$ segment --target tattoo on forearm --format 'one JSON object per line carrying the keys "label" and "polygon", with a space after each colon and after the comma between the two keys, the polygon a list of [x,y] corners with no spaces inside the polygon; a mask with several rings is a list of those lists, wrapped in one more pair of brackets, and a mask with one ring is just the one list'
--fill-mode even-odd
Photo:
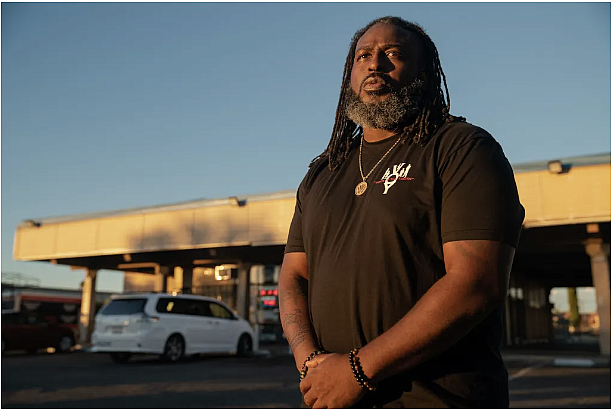
{"label": "tattoo on forearm", "polygon": [[283,327],[290,346],[294,350],[307,339],[310,332],[310,325],[306,318],[302,313],[302,310],[296,309],[295,311],[284,315],[282,322]]}
{"label": "tattoo on forearm", "polygon": [[290,313],[285,315],[285,320],[284,324],[288,326],[289,325],[296,324],[299,326],[302,320],[302,311],[298,309],[294,313]]}
{"label": "tattoo on forearm", "polygon": [[286,281],[280,289],[279,303],[281,315],[281,321],[284,332],[290,346],[294,351],[303,343],[311,338],[311,325],[307,312],[308,282],[305,278],[296,277]]}

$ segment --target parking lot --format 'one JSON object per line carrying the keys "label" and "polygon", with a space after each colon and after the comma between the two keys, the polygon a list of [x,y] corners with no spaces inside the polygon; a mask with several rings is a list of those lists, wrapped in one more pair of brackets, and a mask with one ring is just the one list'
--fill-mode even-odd
{"label": "parking lot", "polygon": [[[301,398],[298,387],[298,375],[291,356],[286,353],[269,356],[242,358],[228,356],[202,357],[175,364],[162,363],[155,357],[137,357],[127,364],[115,364],[105,355],[82,352],[67,354],[45,354],[28,355],[15,352],[4,355],[2,359],[2,408],[271,408],[299,408]],[[610,408],[610,367],[559,367],[552,364],[550,359],[515,357],[509,360],[511,407],[518,408]]]}

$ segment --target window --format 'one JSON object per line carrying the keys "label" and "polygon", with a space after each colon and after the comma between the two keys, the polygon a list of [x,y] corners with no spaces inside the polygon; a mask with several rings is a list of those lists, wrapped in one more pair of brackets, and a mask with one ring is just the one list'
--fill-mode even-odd
{"label": "window", "polygon": [[206,302],[194,299],[176,298],[160,298],[157,304],[156,309],[158,313],[179,314],[185,315],[206,316],[211,316],[210,311]]}
{"label": "window", "polygon": [[215,280],[220,281],[232,279],[238,279],[238,269],[236,265],[227,264],[225,265],[215,266]]}
{"label": "window", "polygon": [[3,295],[2,300],[2,307],[1,305],[2,310],[13,310],[15,307],[15,299],[12,297],[4,297]]}
{"label": "window", "polygon": [[146,299],[116,299],[118,300],[113,300],[105,307],[101,311],[102,314],[107,315],[129,315],[134,314],[143,313]]}
{"label": "window", "polygon": [[187,314],[191,315],[200,316],[211,316],[210,308],[206,304],[206,302],[198,300],[188,300],[187,309]]}
{"label": "window", "polygon": [[231,319],[235,318],[234,317],[232,313],[222,306],[218,304],[213,302],[209,302],[210,304],[210,313],[211,311],[213,317]]}
{"label": "window", "polygon": [[278,275],[277,266],[267,265],[264,268],[264,284],[277,284],[279,279],[278,280]]}
{"label": "window", "polygon": [[156,311],[159,313],[176,313],[175,303],[175,299],[165,298],[160,298],[157,303],[156,307]]}
{"label": "window", "polygon": [[8,314],[2,314],[1,320],[3,325],[4,324],[19,324],[19,313],[12,313]]}
{"label": "window", "polygon": [[161,313],[174,314],[179,315],[190,314],[190,310],[189,306],[190,300],[183,299],[179,298],[159,298],[156,308],[157,312]]}
{"label": "window", "polygon": [[27,325],[37,325],[46,324],[45,320],[43,318],[39,313],[33,312],[23,312],[24,321],[23,323]]}

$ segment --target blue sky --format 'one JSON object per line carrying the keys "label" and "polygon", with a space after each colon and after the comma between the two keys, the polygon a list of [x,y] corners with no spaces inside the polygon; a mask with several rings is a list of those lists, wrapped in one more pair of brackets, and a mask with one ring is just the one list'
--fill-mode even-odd
{"label": "blue sky", "polygon": [[[306,171],[309,161],[326,147],[333,123],[343,67],[351,35],[373,18],[394,14],[421,24],[437,45],[450,90],[453,112],[486,129],[498,139],[511,163],[610,152],[610,3],[102,3],[1,3],[2,159],[2,271],[20,272],[40,279],[44,286],[77,287],[84,273],[46,264],[11,261],[14,230],[23,219],[137,207],[190,200],[295,189]],[[122,273],[105,271],[99,274],[99,289],[121,290]]]}

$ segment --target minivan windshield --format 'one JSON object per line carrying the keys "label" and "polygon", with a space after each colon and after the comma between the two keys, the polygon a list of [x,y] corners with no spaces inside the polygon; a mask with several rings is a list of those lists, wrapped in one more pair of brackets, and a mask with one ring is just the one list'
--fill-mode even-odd
{"label": "minivan windshield", "polygon": [[132,314],[143,313],[146,299],[116,299],[118,300],[113,300],[106,306],[102,309],[100,313],[104,315],[128,315]]}

